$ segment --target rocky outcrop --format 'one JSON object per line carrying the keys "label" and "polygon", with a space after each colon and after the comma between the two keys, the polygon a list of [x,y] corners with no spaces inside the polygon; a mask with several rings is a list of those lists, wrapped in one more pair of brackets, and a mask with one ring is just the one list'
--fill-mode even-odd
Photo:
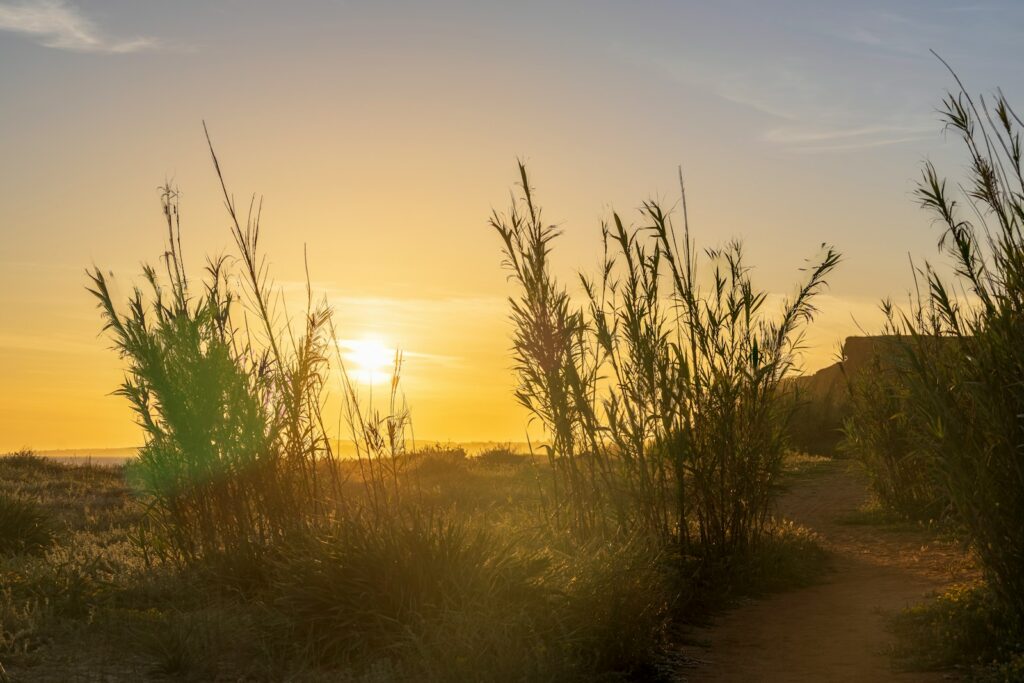
{"label": "rocky outcrop", "polygon": [[790,378],[787,387],[795,403],[791,432],[794,446],[805,451],[821,454],[836,455],[842,436],[843,422],[848,415],[849,387],[852,380],[872,367],[877,367],[876,360],[883,365],[898,363],[903,353],[902,346],[908,339],[894,336],[851,336],[846,339],[842,348],[842,360],[812,374]]}

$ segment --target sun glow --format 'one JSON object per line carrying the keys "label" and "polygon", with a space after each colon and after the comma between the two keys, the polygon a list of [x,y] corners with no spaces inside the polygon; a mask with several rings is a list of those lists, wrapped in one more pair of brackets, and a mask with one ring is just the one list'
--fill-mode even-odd
{"label": "sun glow", "polygon": [[391,379],[396,359],[396,348],[387,344],[379,338],[373,337],[365,337],[360,339],[341,339],[337,342],[341,350],[342,358],[345,364],[347,373],[352,380],[364,384],[388,383]]}

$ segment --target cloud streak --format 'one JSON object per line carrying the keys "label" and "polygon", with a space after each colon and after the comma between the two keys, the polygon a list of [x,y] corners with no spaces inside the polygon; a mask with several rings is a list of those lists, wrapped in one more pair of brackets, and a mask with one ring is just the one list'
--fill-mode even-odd
{"label": "cloud streak", "polygon": [[929,120],[923,120],[918,124],[883,124],[852,127],[823,128],[811,129],[801,126],[780,127],[768,130],[762,137],[768,142],[783,145],[802,152],[831,152],[873,148],[924,140],[934,136],[936,126]]}
{"label": "cloud streak", "polygon": [[0,30],[29,36],[44,47],[79,52],[109,54],[123,54],[158,49],[159,42],[149,37],[137,37],[129,39],[118,39],[105,35],[96,24],[76,7],[61,0],[36,0],[17,4],[0,3]]}
{"label": "cloud streak", "polygon": [[[726,58],[698,58],[687,54],[668,55],[628,44],[616,44],[617,51],[634,64],[650,69],[675,82],[704,89],[716,97],[762,115],[762,128],[757,137],[764,142],[801,153],[843,152],[916,142],[933,136],[936,128],[934,118],[888,102],[881,107],[877,101],[867,101],[859,90],[837,85],[828,72],[802,57],[781,58],[771,63],[738,63]],[[871,42],[866,36],[861,42]]]}

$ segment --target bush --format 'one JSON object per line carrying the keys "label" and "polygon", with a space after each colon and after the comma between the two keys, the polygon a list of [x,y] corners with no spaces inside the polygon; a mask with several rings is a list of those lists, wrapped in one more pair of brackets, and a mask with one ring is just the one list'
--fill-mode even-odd
{"label": "bush", "polygon": [[485,450],[475,456],[474,461],[480,465],[488,468],[517,467],[530,463],[530,456],[513,450],[511,446],[501,446]]}
{"label": "bush", "polygon": [[56,525],[51,515],[39,504],[0,493],[0,555],[13,554],[31,554],[43,552],[54,542]]}
{"label": "bush", "polygon": [[467,462],[467,457],[464,449],[457,447],[435,445],[407,455],[411,471],[422,477],[439,477],[465,471]]}
{"label": "bush", "polygon": [[0,457],[0,464],[21,468],[46,470],[53,469],[60,466],[29,450],[22,450]]}

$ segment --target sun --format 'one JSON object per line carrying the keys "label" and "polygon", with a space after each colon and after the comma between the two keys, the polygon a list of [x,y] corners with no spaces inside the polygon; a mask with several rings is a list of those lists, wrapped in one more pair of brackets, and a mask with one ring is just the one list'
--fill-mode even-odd
{"label": "sun", "polygon": [[365,337],[360,339],[340,339],[338,342],[349,377],[354,380],[364,384],[372,384],[390,381],[394,367],[396,349],[377,337]]}

